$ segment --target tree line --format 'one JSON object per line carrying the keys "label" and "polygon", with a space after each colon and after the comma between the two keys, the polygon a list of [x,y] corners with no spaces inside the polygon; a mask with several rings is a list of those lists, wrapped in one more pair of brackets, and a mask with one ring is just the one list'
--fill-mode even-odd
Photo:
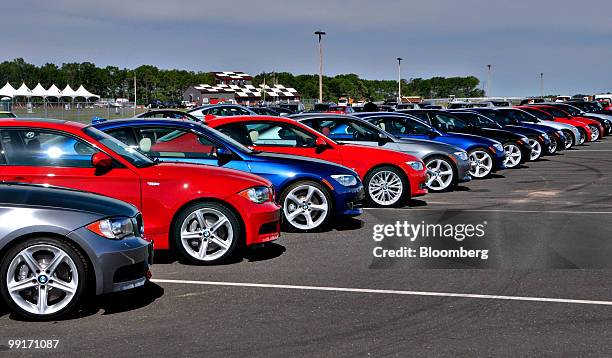
{"label": "tree line", "polygon": [[[170,69],[160,69],[151,65],[143,65],[133,69],[120,68],[115,66],[98,67],[90,62],[80,62],[64,63],[60,66],[50,63],[39,66],[28,63],[21,58],[0,63],[0,86],[9,81],[16,89],[24,81],[31,89],[39,82],[46,88],[55,83],[61,90],[69,83],[75,90],[81,84],[90,91],[104,98],[134,98],[133,78],[137,78],[138,104],[145,104],[154,99],[166,100],[180,100],[185,89],[193,84],[214,84],[215,79],[213,73]],[[397,97],[397,80],[373,80],[363,79],[355,74],[341,74],[332,77],[324,76],[324,100],[335,101],[340,97],[347,96],[354,98],[378,101]],[[444,98],[454,95],[458,97],[479,97],[485,95],[479,87],[480,80],[472,75],[466,77],[444,77],[402,79],[402,96],[420,96],[426,98]],[[295,88],[303,98],[318,98],[318,75],[312,74],[296,75],[286,72],[260,73],[253,78],[253,85],[276,83]]]}

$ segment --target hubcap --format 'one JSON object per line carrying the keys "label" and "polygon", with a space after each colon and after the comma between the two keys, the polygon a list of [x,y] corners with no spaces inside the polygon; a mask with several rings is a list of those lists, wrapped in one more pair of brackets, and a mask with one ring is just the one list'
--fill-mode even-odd
{"label": "hubcap", "polygon": [[186,217],[181,226],[181,242],[184,249],[189,255],[197,260],[206,262],[215,260],[225,255],[232,246],[234,238],[232,225],[227,216],[215,209],[209,208],[203,208],[194,211]]}
{"label": "hubcap", "polygon": [[373,201],[377,204],[383,206],[389,206],[394,204],[399,200],[402,195],[403,189],[401,178],[394,172],[382,170],[378,172],[373,176],[368,185],[368,191]]}
{"label": "hubcap", "polygon": [[443,190],[447,188],[451,185],[453,178],[454,173],[450,165],[446,161],[439,159],[433,159],[426,164],[427,172],[427,179],[426,184],[429,189],[434,191],[438,191]]}
{"label": "hubcap", "polygon": [[301,230],[306,230],[315,228],[321,225],[324,221],[327,215],[329,209],[329,205],[326,197],[321,190],[311,185],[305,184],[292,189],[286,197],[283,204],[283,213],[288,223],[294,227]]}
{"label": "hubcap", "polygon": [[20,308],[29,313],[37,315],[48,315],[60,311],[71,303],[77,291],[79,279],[78,273],[75,263],[65,251],[55,246],[47,244],[39,244],[27,248],[18,253],[11,262],[7,272],[6,283],[10,297]]}
{"label": "hubcap", "polygon": [[469,158],[471,166],[470,173],[473,176],[477,178],[482,178],[487,176],[491,172],[493,165],[493,161],[489,153],[481,150],[475,150],[469,154]]}
{"label": "hubcap", "polygon": [[537,140],[533,139],[529,139],[529,143],[532,149],[530,156],[530,160],[537,160],[541,156],[542,148],[540,144]]}
{"label": "hubcap", "polygon": [[513,168],[517,166],[520,162],[522,158],[522,154],[519,147],[513,144],[506,144],[505,146],[504,144],[505,156],[505,160],[504,164],[505,164],[507,168]]}

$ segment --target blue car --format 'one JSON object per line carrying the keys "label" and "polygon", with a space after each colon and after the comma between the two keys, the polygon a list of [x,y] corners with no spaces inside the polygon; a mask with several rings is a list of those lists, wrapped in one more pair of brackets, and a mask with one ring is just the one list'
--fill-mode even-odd
{"label": "blue car", "polygon": [[162,119],[145,120],[141,119],[127,119],[99,122],[93,126],[151,157],[161,161],[184,162],[226,167],[259,175],[271,181],[277,194],[277,200],[283,209],[284,227],[293,230],[307,231],[320,228],[329,222],[332,217],[345,216],[350,217],[362,214],[361,202],[364,197],[364,189],[358,175],[351,169],[329,162],[296,156],[258,152],[248,148],[222,133],[199,123]]}
{"label": "blue car", "polygon": [[367,113],[364,112],[360,113],[354,113],[353,115],[364,119],[380,127],[384,130],[400,138],[408,138],[425,139],[448,144],[458,147],[468,152],[468,156],[472,165],[470,171],[470,175],[474,178],[485,178],[494,172],[505,168],[505,161],[506,157],[504,149],[500,142],[490,139],[474,135],[453,133],[444,133],[438,130],[416,117],[410,115],[394,112],[375,112]]}
{"label": "blue car", "polygon": [[[507,112],[497,108],[473,108],[471,110],[481,114],[489,118],[504,128],[510,130],[516,129],[537,130],[536,134],[540,134],[540,132],[544,132],[550,139],[550,143],[547,149],[547,154],[551,155],[564,149],[567,139],[563,131],[546,125],[526,122],[522,123],[515,119],[510,117]],[[524,135],[531,136],[530,133],[523,132]]]}

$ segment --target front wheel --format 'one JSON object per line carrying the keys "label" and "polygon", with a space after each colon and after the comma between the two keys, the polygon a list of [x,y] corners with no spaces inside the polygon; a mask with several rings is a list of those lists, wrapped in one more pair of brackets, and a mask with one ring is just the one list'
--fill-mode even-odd
{"label": "front wheel", "polygon": [[576,142],[574,135],[571,131],[567,130],[563,130],[563,132],[565,136],[564,148],[566,149],[570,149]]}
{"label": "front wheel", "polygon": [[16,313],[27,318],[43,320],[54,319],[71,312],[77,308],[86,288],[88,277],[88,268],[86,260],[73,245],[55,238],[35,238],[26,240],[9,250],[2,260],[0,271],[3,283],[1,289],[1,294],[3,298]]}
{"label": "front wheel", "polygon": [[198,264],[213,264],[221,262],[227,259],[235,252],[241,237],[241,228],[235,214],[224,205],[216,202],[205,202],[191,205],[183,210],[176,219],[174,230],[174,246],[184,259],[191,263]]}
{"label": "front wheel", "polygon": [[504,163],[507,168],[513,168],[517,167],[520,163],[522,159],[522,153],[520,149],[516,144],[511,142],[503,143],[505,154],[505,158]]}
{"label": "front wheel", "polygon": [[397,207],[406,201],[410,196],[410,186],[405,174],[398,169],[388,166],[383,166],[372,170],[366,177],[364,181],[366,189],[366,194],[367,200],[370,205],[381,207]]}
{"label": "front wheel", "polygon": [[429,190],[435,192],[439,192],[447,190],[452,186],[455,180],[455,172],[451,163],[449,160],[441,157],[435,157],[425,160],[425,166],[427,170],[427,174],[426,185]]}
{"label": "front wheel", "polygon": [[551,139],[551,143],[548,149],[548,154],[552,155],[556,153],[558,147],[557,140],[553,138]]}
{"label": "front wheel", "polygon": [[471,168],[469,172],[472,177],[477,178],[484,178],[488,176],[492,171],[493,167],[493,159],[491,155],[487,150],[478,148],[469,151],[468,155],[471,166]]}
{"label": "front wheel", "polygon": [[529,138],[528,142],[532,149],[530,155],[530,161],[534,161],[539,159],[542,155],[542,150],[543,148],[541,144],[537,139]]}
{"label": "front wheel", "polygon": [[280,197],[280,201],[283,211],[283,225],[289,228],[302,231],[307,231],[317,229],[323,227],[328,221],[332,213],[332,199],[326,188],[316,182],[308,181],[302,181],[290,185],[283,191]]}
{"label": "front wheel", "polygon": [[600,132],[598,127],[594,125],[589,125],[589,127],[591,131],[591,141],[595,141],[599,139],[600,139]]}
{"label": "front wheel", "polygon": [[583,145],[585,142],[587,137],[587,133],[585,129],[583,128],[578,128],[578,130],[580,133],[580,138],[578,139],[578,143],[579,145]]}

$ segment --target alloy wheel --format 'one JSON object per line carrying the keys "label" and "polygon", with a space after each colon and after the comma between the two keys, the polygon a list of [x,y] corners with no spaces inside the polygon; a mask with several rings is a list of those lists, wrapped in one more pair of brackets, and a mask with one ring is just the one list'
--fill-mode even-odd
{"label": "alloy wheel", "polygon": [[295,228],[303,230],[310,230],[318,227],[324,222],[329,210],[329,204],[326,195],[318,188],[312,185],[304,184],[293,188],[286,196],[283,203],[283,213],[288,223]]}
{"label": "alloy wheel", "polygon": [[59,247],[48,244],[37,244],[21,250],[10,262],[7,273],[6,284],[10,297],[17,306],[26,312],[36,316],[49,315],[56,313],[68,306],[76,296],[79,285],[79,276],[76,264],[69,254]]}
{"label": "alloy wheel", "polygon": [[578,143],[581,145],[585,143],[586,139],[586,131],[584,129],[580,128],[579,130],[580,136]]}
{"label": "alloy wheel", "polygon": [[564,130],[565,137],[565,141],[564,145],[565,149],[570,149],[573,145],[573,135],[570,131],[566,132]]}
{"label": "alloy wheel", "polygon": [[555,154],[557,150],[557,141],[554,139],[551,140],[551,145],[549,147],[549,151],[548,149],[549,154]]}
{"label": "alloy wheel", "polygon": [[454,173],[452,168],[448,162],[442,159],[437,158],[430,161],[426,164],[427,173],[427,177],[426,184],[428,188],[433,191],[441,191],[446,189],[452,184],[453,180]]}
{"label": "alloy wheel", "polygon": [[470,173],[473,177],[478,178],[483,178],[487,176],[491,172],[493,165],[493,160],[490,154],[483,150],[476,150],[469,153],[469,158],[471,166]]}
{"label": "alloy wheel", "polygon": [[528,142],[532,149],[531,153],[530,154],[530,160],[533,161],[539,159],[542,153],[542,147],[539,141],[530,138]]}
{"label": "alloy wheel", "polygon": [[391,171],[381,170],[374,174],[374,175],[370,180],[368,186],[368,191],[372,200],[377,204],[383,206],[390,206],[394,204],[402,197],[403,189],[403,184],[401,179],[398,174]]}
{"label": "alloy wheel", "polygon": [[214,261],[224,256],[232,247],[234,239],[234,231],[231,223],[228,217],[220,211],[212,208],[200,208],[190,213],[183,221],[180,231],[180,240],[183,248],[190,256],[199,261],[206,262]]}
{"label": "alloy wheel", "polygon": [[522,154],[520,148],[516,145],[512,143],[508,143],[504,145],[505,155],[505,159],[504,163],[507,168],[513,168],[519,165],[522,158]]}
{"label": "alloy wheel", "polygon": [[599,139],[600,132],[598,127],[597,126],[589,125],[589,127],[591,130],[591,141],[595,141],[598,139]]}

